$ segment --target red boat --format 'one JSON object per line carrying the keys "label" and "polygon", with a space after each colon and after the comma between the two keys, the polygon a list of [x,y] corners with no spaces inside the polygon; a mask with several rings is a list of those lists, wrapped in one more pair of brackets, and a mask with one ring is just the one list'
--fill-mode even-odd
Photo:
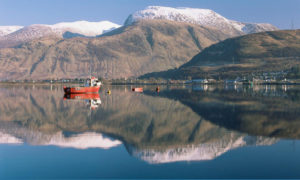
{"label": "red boat", "polygon": [[101,83],[97,78],[93,77],[92,76],[89,80],[88,78],[87,84],[85,86],[71,87],[62,87],[64,88],[64,92],[67,94],[73,94],[90,93],[98,93],[99,89],[100,89]]}

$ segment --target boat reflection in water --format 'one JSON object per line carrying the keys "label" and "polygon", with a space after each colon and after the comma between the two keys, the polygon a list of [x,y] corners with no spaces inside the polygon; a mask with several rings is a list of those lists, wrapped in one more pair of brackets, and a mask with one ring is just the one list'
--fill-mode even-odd
{"label": "boat reflection in water", "polygon": [[88,106],[92,109],[94,109],[99,108],[97,107],[101,104],[101,100],[100,97],[98,93],[89,93],[85,94],[79,93],[81,94],[76,94],[72,93],[74,94],[64,94],[64,100],[84,100],[86,101]]}

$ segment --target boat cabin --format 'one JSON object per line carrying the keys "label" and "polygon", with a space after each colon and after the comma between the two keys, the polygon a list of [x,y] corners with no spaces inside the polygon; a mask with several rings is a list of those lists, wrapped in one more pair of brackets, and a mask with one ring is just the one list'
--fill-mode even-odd
{"label": "boat cabin", "polygon": [[86,86],[88,87],[92,87],[101,86],[101,81],[94,77],[91,77],[91,78],[87,80]]}

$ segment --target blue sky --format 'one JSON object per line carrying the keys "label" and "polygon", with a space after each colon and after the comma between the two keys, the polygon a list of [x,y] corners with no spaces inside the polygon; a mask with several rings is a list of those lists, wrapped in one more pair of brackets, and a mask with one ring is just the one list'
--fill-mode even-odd
{"label": "blue sky", "polygon": [[143,9],[147,6],[152,5],[157,5],[175,7],[182,7],[205,8],[211,9],[224,16],[230,19],[246,22],[268,22],[282,29],[290,29],[293,20],[294,27],[300,29],[300,0],[0,0],[0,25],[19,25],[42,24],[54,24],[60,22],[83,20],[94,21],[108,20],[120,24],[122,24],[130,13]]}

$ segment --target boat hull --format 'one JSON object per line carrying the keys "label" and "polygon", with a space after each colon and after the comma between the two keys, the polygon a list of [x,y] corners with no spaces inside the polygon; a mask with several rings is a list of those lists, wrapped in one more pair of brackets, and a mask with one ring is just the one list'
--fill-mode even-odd
{"label": "boat hull", "polygon": [[66,94],[64,95],[64,99],[68,99],[83,100],[89,100],[96,99],[100,99],[100,97],[98,93],[90,93],[86,94],[87,93],[81,93],[77,94],[74,93],[70,94]]}
{"label": "boat hull", "polygon": [[76,94],[91,93],[98,93],[98,92],[100,88],[100,86],[97,86],[93,87],[64,87],[64,92],[67,94]]}

